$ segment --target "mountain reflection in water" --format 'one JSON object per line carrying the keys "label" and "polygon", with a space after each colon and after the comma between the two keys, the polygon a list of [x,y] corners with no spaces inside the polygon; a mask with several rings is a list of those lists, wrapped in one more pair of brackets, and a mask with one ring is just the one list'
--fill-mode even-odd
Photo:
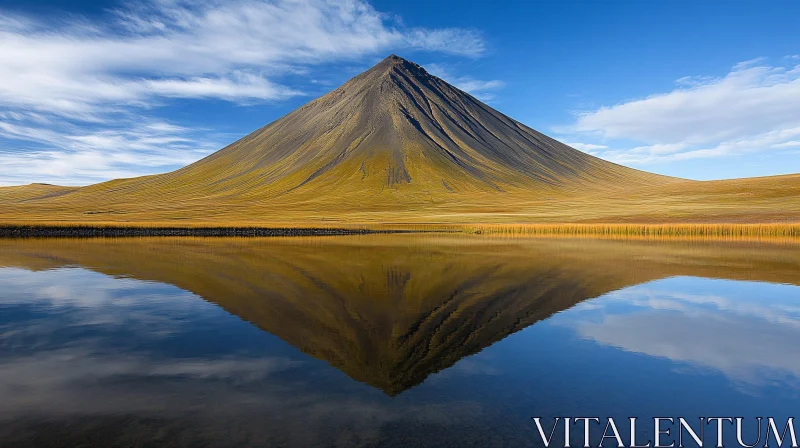
{"label": "mountain reflection in water", "polygon": [[717,245],[625,243],[595,240],[469,240],[462,238],[421,238],[417,236],[379,236],[306,239],[43,240],[2,243],[1,265],[38,270],[67,266],[79,266],[106,274],[167,283],[191,292],[345,372],[348,376],[395,395],[423,381],[427,376],[515,332],[589,298],[629,286],[664,277],[683,275],[798,283],[799,252],[764,249],[748,245],[721,247]]}
{"label": "mountain reflection in water", "polygon": [[[669,277],[686,276],[799,284],[800,252],[797,248],[746,243],[627,242],[580,239],[499,239],[450,236],[390,235],[379,236],[279,239],[194,239],[52,240],[0,241],[0,268],[58,274],[62,286],[69,282],[75,267],[113,277],[115,282],[146,281],[159,288],[169,284],[184,291],[189,304],[192,293],[355,379],[398,399],[431,376],[519,331],[583,301],[631,286]],[[210,363],[191,357],[192,348],[181,347],[171,365],[141,359],[143,348],[126,347],[120,334],[109,350],[119,352],[118,361],[138,366],[145,377],[217,378],[218,372],[231,367],[246,379],[296,369],[305,362],[286,351],[279,357],[218,358]],[[645,354],[657,341],[623,339],[629,322],[611,333],[585,317],[590,308],[581,308],[583,323],[577,332],[595,342]],[[137,290],[130,298],[117,290],[111,296],[136,306],[163,309],[164,319],[201,320],[177,301]],[[222,331],[209,320],[195,331],[208,346],[231,355],[250,347],[244,336],[214,343],[211,333]],[[10,354],[20,355],[28,348],[10,330],[0,341],[6,368],[24,366]],[[431,405],[403,408],[431,423],[443,418]],[[177,384],[171,393],[183,409],[202,414]],[[72,289],[71,300],[87,300],[101,288],[99,280],[84,291]],[[137,397],[104,392],[111,412],[120,400],[137,404]],[[138,328],[142,337],[153,332],[169,332],[175,322]],[[128,378],[132,373],[104,364],[114,378]],[[384,408],[370,411],[378,427],[384,418],[372,414],[392,414]],[[89,309],[109,300],[106,296],[101,300],[76,306]],[[138,329],[119,324],[133,339]],[[0,406],[0,417],[15,410]],[[0,389],[12,386],[0,376]],[[299,419],[279,410],[287,421]],[[74,330],[59,329],[68,339]],[[301,444],[273,440],[274,445]],[[56,371],[61,364],[54,362],[47,367]],[[519,437],[533,436],[527,427]],[[479,402],[466,402],[464,411]],[[370,444],[383,439],[373,434]],[[101,411],[94,408],[83,419]],[[479,366],[485,373],[495,367]],[[135,426],[150,424],[136,419]],[[330,442],[346,447],[350,442]],[[13,347],[4,341],[17,340]]]}

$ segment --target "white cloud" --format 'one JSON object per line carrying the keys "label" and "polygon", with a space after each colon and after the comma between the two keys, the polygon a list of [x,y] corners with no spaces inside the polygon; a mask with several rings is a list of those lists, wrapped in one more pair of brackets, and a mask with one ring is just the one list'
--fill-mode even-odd
{"label": "white cloud", "polygon": [[[616,162],[638,164],[699,158],[718,157],[755,151],[790,147],[800,133],[800,65],[768,65],[763,57],[736,64],[728,74],[722,77],[692,76],[677,80],[678,88],[668,93],[656,94],[643,99],[637,99],[579,114],[575,123],[567,131],[586,140],[592,139],[612,148],[599,154]],[[630,141],[642,143],[635,147],[623,149]]]}
{"label": "white cloud", "polygon": [[[94,21],[74,15],[65,20],[48,20],[0,11],[0,121],[0,132],[4,138],[39,142],[47,149],[36,152],[12,151],[7,144],[0,154],[0,162],[13,170],[3,170],[0,184],[61,179],[72,184],[152,172],[141,167],[180,164],[206,153],[205,138],[192,141],[183,136],[154,136],[163,142],[145,141],[138,112],[168,103],[171,98],[219,99],[240,104],[277,101],[304,93],[288,85],[286,77],[307,75],[311,66],[339,60],[355,60],[391,50],[410,49],[477,57],[485,51],[484,41],[477,31],[454,28],[433,29],[405,27],[362,0],[240,0],[203,2],[198,0],[148,0],[128,5]],[[131,129],[120,129],[119,121],[131,123]],[[142,157],[142,165],[127,160]],[[73,167],[82,173],[69,176]]]}
{"label": "white cloud", "polygon": [[772,145],[773,148],[785,148],[796,147],[800,147],[800,141],[793,141],[795,140]]}
{"label": "white cloud", "polygon": [[454,71],[449,66],[442,64],[427,64],[425,67],[427,71],[437,77],[441,78],[460,89],[471,94],[477,98],[484,101],[491,101],[494,97],[492,92],[502,88],[506,85],[500,80],[481,80],[468,76],[459,76],[452,73]]}
{"label": "white cloud", "polygon": [[158,94],[166,97],[195,98],[214,97],[234,101],[244,98],[263,99],[281,99],[300,94],[300,92],[283,86],[277,85],[263,78],[247,73],[234,72],[232,76],[215,78],[200,77],[182,80],[148,80],[143,83],[143,87],[151,94]]}
{"label": "white cloud", "polygon": [[[796,328],[779,326],[759,325],[751,320],[729,316],[719,317],[710,312],[704,315],[686,317],[680,313],[640,313],[633,315],[609,316],[601,323],[589,323],[580,328],[581,335],[605,345],[610,345],[632,352],[667,358],[673,361],[689,363],[718,370],[735,381],[760,386],[774,381],[784,386],[800,386],[800,361],[793,357],[782,356],[794,346],[786,342],[788,338],[800,336]],[[786,380],[787,373],[791,379]]]}
{"label": "white cloud", "polygon": [[29,183],[33,180],[49,183],[70,185],[94,183],[112,178],[130,177],[167,171],[192,162],[221,147],[220,138],[202,130],[189,129],[164,122],[145,120],[124,121],[115,127],[107,127],[86,132],[83,127],[54,125],[49,128],[40,127],[0,120],[0,137],[20,141],[33,142],[33,147],[12,147],[0,148],[0,166],[4,167],[0,185],[13,185]]}
{"label": "white cloud", "polygon": [[800,136],[800,127],[795,128],[783,129],[749,137],[726,141],[710,147],[693,148],[691,144],[686,142],[640,146],[627,150],[613,150],[604,152],[603,156],[619,163],[642,164],[665,161],[674,161],[725,156],[772,148],[781,149],[793,147],[796,142],[786,140]]}
{"label": "white cloud", "polygon": [[[675,278],[617,291],[594,301],[594,307],[582,310],[590,319],[577,319],[571,324],[582,337],[625,350],[717,370],[736,382],[753,386],[761,386],[773,383],[796,388],[800,386],[800,358],[782,355],[793,350],[791,342],[800,336],[800,308],[792,299],[796,293],[797,286],[760,284],[741,282],[734,296],[706,293],[688,293],[681,290],[664,289],[671,284],[679,284],[683,279]],[[695,279],[695,284],[704,287],[720,285],[723,280]],[[757,300],[750,297],[754,287],[762,294]],[[625,312],[611,305],[624,304]]]}
{"label": "white cloud", "polygon": [[598,150],[607,149],[609,146],[594,144],[573,142],[575,143],[564,143],[573,148],[586,152],[590,152]]}
{"label": "white cloud", "polygon": [[475,31],[454,28],[401,30],[388,25],[383,15],[363,1],[301,1],[297,0],[208,2],[155,0],[115,13],[116,22],[108,26],[97,24],[81,27],[35,22],[27,18],[4,16],[0,27],[0,104],[43,110],[47,112],[88,113],[102,103],[143,102],[154,96],[203,98],[211,96],[233,101],[244,99],[274,100],[301,93],[270,81],[267,77],[285,72],[294,64],[312,64],[339,58],[353,59],[393,47],[407,47],[476,57],[484,51],[483,41]]}
{"label": "white cloud", "polygon": [[478,56],[486,51],[485,44],[481,36],[477,31],[453,28],[434,30],[416,29],[407,34],[406,40],[411,47],[448,53],[458,55],[473,57]]}

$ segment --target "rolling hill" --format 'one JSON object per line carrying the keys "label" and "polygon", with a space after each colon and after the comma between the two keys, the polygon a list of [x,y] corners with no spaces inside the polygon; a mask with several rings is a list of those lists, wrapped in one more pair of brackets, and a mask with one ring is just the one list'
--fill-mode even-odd
{"label": "rolling hill", "polygon": [[718,182],[698,182],[661,176],[617,165],[578,151],[513,120],[405,59],[393,55],[336,89],[209,156],[179,170],[166,174],[116,180],[80,188],[39,185],[0,188],[0,221],[82,221],[252,223],[387,222],[630,222],[634,221],[751,222],[800,220],[800,175]]}

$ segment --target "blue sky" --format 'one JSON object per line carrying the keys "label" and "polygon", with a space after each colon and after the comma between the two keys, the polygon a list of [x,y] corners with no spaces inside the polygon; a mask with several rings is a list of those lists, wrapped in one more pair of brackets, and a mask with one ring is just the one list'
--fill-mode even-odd
{"label": "blue sky", "polygon": [[411,60],[525,124],[595,155],[636,168],[698,180],[800,173],[800,2],[590,1],[376,1],[227,0],[64,1],[4,0],[0,2],[0,186],[38,182],[81,185],[109,179],[170,171],[205,156],[334,88],[393,52]]}

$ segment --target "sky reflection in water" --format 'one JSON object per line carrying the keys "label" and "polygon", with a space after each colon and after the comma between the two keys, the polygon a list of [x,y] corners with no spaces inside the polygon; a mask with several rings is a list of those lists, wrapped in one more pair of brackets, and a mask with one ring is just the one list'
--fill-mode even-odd
{"label": "sky reflection in water", "polygon": [[[354,257],[340,259],[352,277],[328,276],[312,255],[321,253],[346,254],[352,247],[308,250],[293,243],[251,259],[242,247],[213,255],[217,263],[239,263],[228,273],[210,261],[194,264],[191,277],[181,276],[177,266],[158,281],[116,250],[109,260],[90,257],[108,250],[100,246],[82,253],[63,247],[76,258],[57,262],[60,248],[15,246],[16,258],[0,260],[0,341],[0,440],[9,445],[55,446],[65,443],[200,445],[359,446],[459,446],[470,442],[485,446],[536,446],[536,434],[530,416],[708,416],[712,415],[789,416],[798,408],[800,380],[800,287],[787,284],[691,277],[692,264],[701,259],[705,275],[712,259],[734,278],[758,278],[758,267],[734,264],[736,256],[752,261],[753,251],[731,255],[730,251],[667,257],[675,248],[630,247],[607,257],[634,260],[649,273],[642,282],[607,264],[590,246],[519,247],[520,259],[509,252],[510,245],[478,249],[444,245],[402,250],[392,246],[393,260],[380,252],[381,265],[369,256],[380,249],[366,243]],[[764,278],[789,283],[795,256],[759,248],[759,256],[774,261]],[[212,284],[227,281],[243,288],[223,287],[228,295],[214,296]],[[560,255],[526,265],[526,261],[559,248]],[[246,264],[257,265],[261,277],[248,278]],[[603,245],[603,254],[619,250]]]}

